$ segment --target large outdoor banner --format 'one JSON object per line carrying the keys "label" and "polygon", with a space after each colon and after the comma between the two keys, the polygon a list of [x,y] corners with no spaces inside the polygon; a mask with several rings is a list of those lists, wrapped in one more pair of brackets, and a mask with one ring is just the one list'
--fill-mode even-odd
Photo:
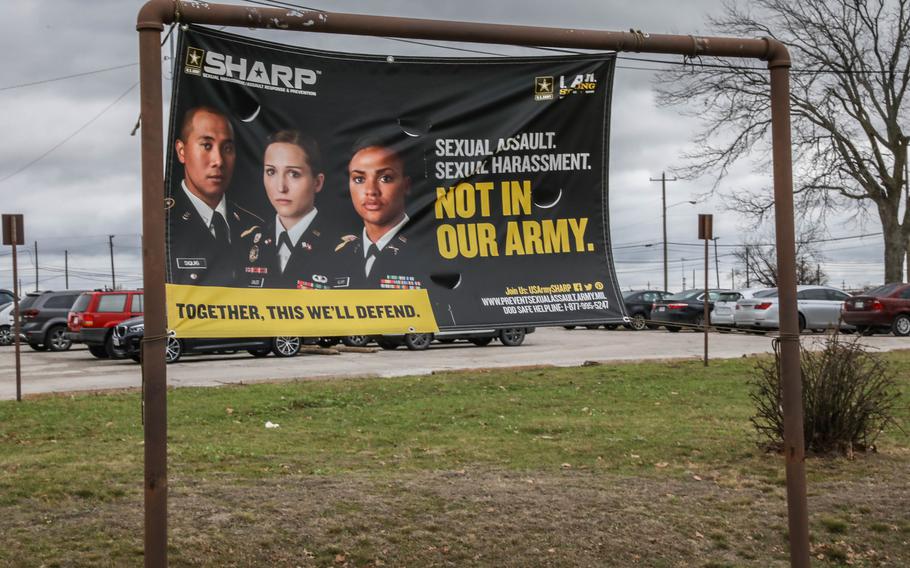
{"label": "large outdoor banner", "polygon": [[181,35],[175,71],[166,176],[168,325],[179,337],[324,336],[615,322],[625,316],[611,257],[607,206],[608,128],[614,57],[608,54],[530,58],[447,59],[357,55],[307,50],[191,27]]}

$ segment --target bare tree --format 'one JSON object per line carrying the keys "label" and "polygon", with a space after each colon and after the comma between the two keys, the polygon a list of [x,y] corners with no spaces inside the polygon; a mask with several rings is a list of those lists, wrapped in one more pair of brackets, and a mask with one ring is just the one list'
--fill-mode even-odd
{"label": "bare tree", "polygon": [[[745,278],[747,271],[750,285],[757,286],[777,287],[778,274],[776,250],[775,246],[766,243],[762,244],[746,243],[740,248],[734,250],[733,254],[740,268],[738,272],[741,278]],[[826,284],[828,280],[828,275],[821,267],[822,259],[811,245],[798,240],[796,255],[796,272],[798,284]]]}
{"label": "bare tree", "polygon": [[[910,0],[754,0],[746,4],[726,4],[722,15],[709,21],[714,33],[747,37],[772,36],[787,45],[793,59],[791,102],[796,202],[803,215],[821,219],[831,211],[859,214],[869,206],[878,214],[883,230],[885,281],[901,281],[904,256],[910,256],[910,206],[899,212],[901,200],[910,205],[910,194],[906,193],[908,148],[908,110],[904,101],[910,79]],[[681,68],[657,84],[658,100],[665,105],[685,105],[689,112],[705,121],[694,142],[697,149],[686,155],[686,166],[680,173],[694,178],[708,171],[716,174],[718,184],[734,163],[744,157],[758,158],[760,168],[766,168],[770,159],[770,115],[769,72],[746,60],[712,59],[696,69]],[[760,222],[772,213],[773,196],[768,190],[733,195],[731,207],[752,215]]]}

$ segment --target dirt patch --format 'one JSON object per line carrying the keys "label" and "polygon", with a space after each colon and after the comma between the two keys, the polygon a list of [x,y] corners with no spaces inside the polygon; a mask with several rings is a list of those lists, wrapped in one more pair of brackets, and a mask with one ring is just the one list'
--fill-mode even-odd
{"label": "dirt patch", "polygon": [[[462,471],[403,474],[393,479],[364,475],[324,477],[292,475],[261,481],[172,479],[170,502],[170,565],[175,566],[510,566],[787,566],[785,490],[779,480],[686,477],[671,479],[623,478],[592,472],[512,472],[470,469]],[[1,565],[20,566],[24,557],[34,566],[118,566],[142,564],[142,494],[132,490],[125,498],[102,502],[75,499],[62,503],[24,502],[0,511]],[[814,560],[817,565],[910,566],[910,524],[906,512],[910,503],[910,473],[896,471],[882,479],[810,485]]]}

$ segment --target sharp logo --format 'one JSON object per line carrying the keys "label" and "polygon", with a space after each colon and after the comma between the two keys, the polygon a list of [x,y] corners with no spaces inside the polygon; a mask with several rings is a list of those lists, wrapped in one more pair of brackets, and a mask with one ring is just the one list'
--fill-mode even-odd
{"label": "sharp logo", "polygon": [[230,77],[252,83],[297,89],[301,89],[305,85],[312,85],[316,83],[317,73],[311,69],[293,68],[288,66],[273,64],[268,66],[260,61],[249,62],[243,58],[235,59],[231,56],[209,51],[205,55],[205,60],[203,71],[213,75]]}
{"label": "sharp logo", "polygon": [[315,85],[320,72],[311,69],[291,67],[274,63],[270,64],[197,48],[188,47],[185,65],[185,73],[256,86],[260,86],[305,94],[316,94],[309,91],[302,91],[305,87]]}
{"label": "sharp logo", "polygon": [[569,81],[569,85],[566,84],[567,76],[560,76],[559,81],[559,93],[560,97],[564,97],[568,95],[582,93],[587,94],[591,94],[596,91],[597,81],[593,73],[575,75]]}

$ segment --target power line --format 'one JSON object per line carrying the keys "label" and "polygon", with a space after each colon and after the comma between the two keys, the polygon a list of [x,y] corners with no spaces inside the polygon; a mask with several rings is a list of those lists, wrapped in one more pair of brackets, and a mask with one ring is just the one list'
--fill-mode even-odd
{"label": "power line", "polygon": [[40,80],[0,87],[0,91],[4,91],[11,90],[33,86],[55,82],[97,74],[115,70],[138,66],[138,62],[126,64],[87,71],[79,73]]}

